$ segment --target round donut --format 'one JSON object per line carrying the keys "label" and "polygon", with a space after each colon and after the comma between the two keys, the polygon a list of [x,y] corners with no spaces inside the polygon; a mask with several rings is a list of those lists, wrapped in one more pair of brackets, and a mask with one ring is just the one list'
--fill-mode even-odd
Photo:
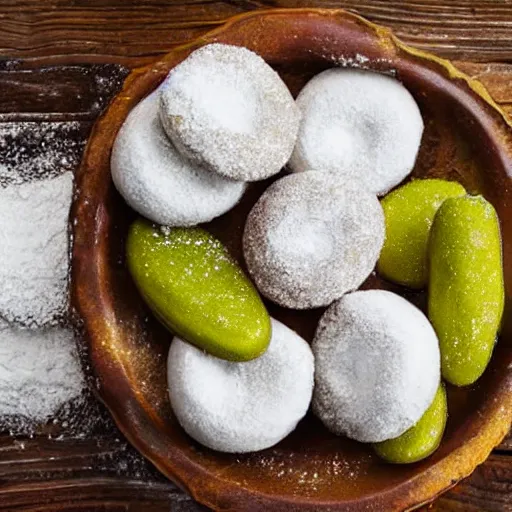
{"label": "round donut", "polygon": [[291,94],[279,76],[261,57],[245,48],[221,44],[210,44],[197,50],[170,72],[162,87],[160,99],[160,115],[166,132],[179,150],[192,160],[216,173],[236,180],[249,181],[261,180],[278,173],[290,158],[297,136],[300,114]]}
{"label": "round donut", "polygon": [[297,104],[302,114],[302,118],[297,142],[290,161],[291,168],[297,173],[313,169],[326,169],[346,177],[357,178],[371,191],[382,196],[405,178],[413,168],[420,145],[424,124],[417,104],[406,88],[397,80],[389,76],[370,71],[335,68],[322,72],[307,83],[297,98]]}
{"label": "round donut", "polygon": [[249,272],[261,293],[266,297],[281,306],[297,309],[305,309],[326,306],[345,293],[358,287],[374,268],[384,241],[384,216],[377,197],[363,188],[359,183],[325,171],[312,171],[289,175],[277,181],[267,189],[250,212],[246,222],[243,239],[243,250]]}
{"label": "round donut", "polygon": [[166,135],[161,125],[158,110],[158,93],[154,92],[138,104],[130,113],[120,130],[114,143],[111,158],[111,172],[114,184],[129,206],[151,221],[168,226],[190,226],[209,221],[231,209],[240,199],[246,188],[245,183],[233,181],[211,173],[190,162],[179,154]]}
{"label": "round donut", "polygon": [[261,357],[247,362],[239,363],[222,360],[208,354],[175,337],[171,345],[168,358],[168,383],[171,406],[180,424],[189,435],[201,444],[218,451],[233,453],[242,453],[261,450],[273,446],[289,434],[308,410],[313,391],[314,362],[310,347],[302,338],[283,324],[272,318],[272,338],[268,349]]}
{"label": "round donut", "polygon": [[312,347],[315,358],[315,388],[312,409],[330,431],[363,442],[378,442],[397,437],[416,424],[433,400],[440,381],[440,355],[437,337],[430,323],[421,311],[400,296],[384,290],[367,290],[347,294],[328,308],[319,323]]}

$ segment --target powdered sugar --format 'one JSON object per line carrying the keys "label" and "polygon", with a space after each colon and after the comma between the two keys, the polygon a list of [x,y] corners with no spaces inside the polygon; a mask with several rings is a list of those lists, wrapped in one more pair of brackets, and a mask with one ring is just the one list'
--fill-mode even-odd
{"label": "powdered sugar", "polygon": [[290,161],[291,168],[297,172],[313,169],[325,169],[343,176],[358,179],[370,190],[380,195],[384,194],[406,177],[412,170],[420,144],[423,130],[423,121],[417,105],[409,92],[396,80],[386,75],[373,72],[353,69],[330,69],[314,77],[303,89],[297,99],[297,104],[303,115],[297,143]]}
{"label": "powdered sugar", "polygon": [[362,54],[356,53],[353,57],[341,55],[337,56],[332,55],[331,60],[341,67],[359,68],[363,68],[367,67],[368,63],[369,63],[370,59]]}
{"label": "powdered sugar", "polygon": [[85,138],[80,123],[76,122],[5,122],[0,124],[0,186],[24,183],[30,181],[56,177],[67,171],[73,171],[78,165],[85,142]]}
{"label": "powdered sugar", "polygon": [[183,154],[214,172],[237,180],[250,181],[263,179],[279,172],[289,159],[296,139],[299,121],[299,112],[288,89],[277,73],[256,54],[245,48],[219,44],[209,44],[195,51],[184,61],[173,69],[162,86],[160,113],[165,130],[176,146]]}
{"label": "powdered sugar", "polygon": [[[70,329],[61,326],[69,324],[68,309],[69,232],[68,219],[73,190],[73,172],[78,166],[92,120],[110,99],[122,73],[110,66],[95,66],[84,68],[53,68],[16,72],[14,82],[24,79],[24,73],[29,81],[25,93],[37,90],[29,84],[38,78],[45,82],[40,93],[55,96],[54,109],[35,95],[20,93],[21,106],[17,113],[15,103],[2,115],[2,119],[82,119],[86,122],[68,121],[63,122],[33,121],[0,122],[0,287],[0,316],[11,321],[0,320],[0,428],[15,435],[42,435],[59,438],[63,436],[89,436],[106,415],[86,388],[85,379],[80,366],[74,334]],[[91,84],[90,104],[87,99],[79,100],[87,86]],[[51,87],[57,78],[63,81],[63,87]],[[77,84],[78,74],[84,74],[83,87]],[[4,63],[7,69],[15,69],[16,63]],[[96,83],[91,85],[92,75]],[[32,329],[21,328],[21,324]]]}
{"label": "powdered sugar", "polygon": [[172,341],[168,362],[168,382],[171,404],[180,423],[188,434],[201,443],[213,449],[226,452],[237,453],[261,450],[274,445],[290,433],[307,411],[311,399],[313,383],[313,356],[307,343],[298,335],[276,320],[272,320],[272,337],[268,350],[260,357],[249,362],[235,363],[215,358],[176,338]]}
{"label": "powdered sugar", "polygon": [[79,364],[75,340],[72,330],[54,325],[67,324],[69,255],[69,237],[68,220],[73,191],[73,171],[79,163],[88,127],[87,123],[69,122],[2,122],[0,126],[0,284],[0,379],[0,427],[14,434],[31,435],[36,432],[59,436],[64,432],[79,435],[90,431],[94,422],[90,417],[93,402],[85,389],[85,380]]}
{"label": "powdered sugar", "polygon": [[275,229],[268,232],[268,240],[269,252],[276,253],[284,252],[284,259],[297,262],[303,260],[309,264],[315,265],[329,260],[333,254],[335,242],[327,221],[320,219],[311,218],[306,209],[300,208],[305,205],[297,205],[297,211],[295,215],[291,216],[286,216],[276,223]]}
{"label": "powdered sugar", "polygon": [[[206,67],[196,66],[190,66],[188,73],[175,73],[167,86],[178,89],[183,95],[182,101],[187,102],[186,108],[190,111],[191,117],[196,123],[204,123],[206,129],[214,131],[218,129],[225,130],[234,134],[248,134],[254,131],[258,107],[256,85],[248,81],[236,80],[238,71],[236,62],[225,62],[223,66],[210,66]],[[207,74],[207,82],[204,81]],[[229,80],[231,76],[235,80]],[[167,95],[171,91],[167,90]]]}
{"label": "powdered sugar", "polygon": [[377,197],[362,188],[360,184],[328,172],[312,171],[287,176],[279,180],[268,188],[250,212],[246,223],[243,240],[244,254],[248,269],[260,292],[271,300],[285,307],[304,309],[328,305],[348,291],[358,287],[370,273],[378,258],[384,239],[384,217]]}
{"label": "powdered sugar", "polygon": [[63,405],[81,395],[86,384],[79,364],[73,332],[62,328],[51,328],[43,330],[29,330],[10,327],[3,321],[0,325],[0,416],[21,415],[29,421],[45,421]]}
{"label": "powdered sugar", "polygon": [[130,113],[119,133],[113,147],[111,165],[112,177],[117,188],[131,207],[149,219],[160,224],[175,226],[189,226],[209,221],[231,209],[239,200],[245,190],[245,184],[227,179],[209,172],[190,162],[179,154],[164,132],[158,116],[158,92],[154,92],[135,107]]}
{"label": "powdered sugar", "polygon": [[16,322],[24,325],[39,326],[56,323],[67,312],[68,298],[67,288],[69,263],[68,254],[68,217],[72,198],[73,176],[71,172],[67,172],[57,177],[0,188],[0,285],[0,316],[11,322]]}
{"label": "powdered sugar", "polygon": [[313,409],[327,427],[336,434],[344,435],[362,442],[376,442],[399,436],[418,421],[433,400],[440,381],[440,358],[438,340],[432,327],[421,311],[399,296],[383,290],[357,291],[345,296],[330,307],[320,320],[312,347],[315,358],[315,389],[313,401]]}

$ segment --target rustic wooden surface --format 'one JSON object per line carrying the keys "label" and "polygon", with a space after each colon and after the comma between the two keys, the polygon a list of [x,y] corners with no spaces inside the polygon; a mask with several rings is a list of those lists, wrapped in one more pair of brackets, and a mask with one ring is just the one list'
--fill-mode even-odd
{"label": "rustic wooden surface", "polygon": [[[66,136],[86,138],[93,122],[116,89],[125,72],[122,68],[106,64],[118,64],[128,68],[148,63],[174,46],[189,40],[220,24],[231,15],[261,7],[300,6],[345,7],[391,28],[408,43],[454,60],[459,67],[485,84],[497,102],[512,114],[512,0],[390,0],[363,0],[306,2],[285,0],[262,2],[257,1],[139,0],[1,0],[0,6],[0,64],[0,130],[6,123],[64,121],[79,123]],[[29,439],[0,436],[0,510],[19,511],[98,511],[193,512],[204,510],[162,477],[124,442],[102,407],[93,405],[82,414],[95,418],[86,434],[75,440],[63,429],[58,440],[42,434]],[[437,512],[512,511],[512,436],[508,437],[473,475],[437,500],[429,509]],[[21,139],[0,147],[0,160],[11,158],[18,144],[30,145],[30,141]]]}

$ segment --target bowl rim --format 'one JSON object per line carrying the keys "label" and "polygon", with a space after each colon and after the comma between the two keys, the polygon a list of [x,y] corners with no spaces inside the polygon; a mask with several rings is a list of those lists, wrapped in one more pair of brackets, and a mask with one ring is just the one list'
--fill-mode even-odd
{"label": "bowl rim", "polygon": [[[377,495],[381,506],[386,505],[395,509],[410,510],[431,501],[471,473],[489,454],[508,432],[512,415],[512,367],[498,387],[498,396],[485,418],[480,418],[479,430],[471,439],[448,454],[431,467],[391,488],[359,499],[316,502],[302,498],[282,497],[243,487],[230,480],[217,476],[184,455],[170,450],[169,445],[150,446],[139,432],[155,426],[156,418],[150,419],[141,404],[144,399],[132,389],[120,355],[117,367],[123,379],[117,374],[115,379],[105,371],[113,366],[103,360],[104,352],[98,351],[93,339],[102,323],[115,330],[115,318],[105,315],[105,305],[110,304],[106,292],[110,278],[101,268],[100,255],[109,253],[107,241],[99,236],[110,220],[105,207],[86,194],[80,192],[72,208],[72,217],[87,220],[74,225],[74,243],[72,253],[72,301],[83,322],[85,347],[98,383],[96,394],[109,410],[119,428],[133,446],[164,474],[200,502],[214,509],[233,510],[363,510],[372,504]],[[417,58],[458,83],[473,99],[478,98],[490,121],[500,126],[500,158],[512,182],[512,123],[480,82],[459,71],[451,62],[404,44],[389,30],[343,9],[303,8],[299,9],[269,9],[253,11],[232,17],[221,26],[190,42],[176,47],[167,54],[153,63],[134,69],[125,80],[123,88],[95,124],[88,141],[76,179],[77,191],[87,190],[94,171],[110,149],[95,144],[97,138],[106,134],[112,140],[111,117],[116,108],[124,102],[126,106],[132,99],[131,92],[142,84],[146,78],[180,55],[212,42],[237,25],[261,21],[266,18],[280,16],[311,16],[343,25],[348,21],[355,22],[371,32],[383,45]]]}

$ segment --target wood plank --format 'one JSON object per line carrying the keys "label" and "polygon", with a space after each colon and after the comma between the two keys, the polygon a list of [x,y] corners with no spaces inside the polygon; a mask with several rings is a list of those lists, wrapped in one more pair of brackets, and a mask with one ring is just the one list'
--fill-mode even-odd
{"label": "wood plank", "polygon": [[85,121],[95,119],[105,106],[113,91],[118,89],[127,73],[127,70],[116,65],[51,67],[43,69],[36,73],[26,69],[21,69],[20,63],[12,63],[0,70],[0,87],[2,91],[0,98],[0,121],[17,120],[15,121],[43,119],[47,121],[57,121],[61,120],[72,121],[78,120]]}
{"label": "wood plank", "polygon": [[205,510],[163,477],[128,444],[107,418],[101,436],[95,438],[58,440],[39,437],[32,439],[15,440],[5,436],[0,439],[0,511],[7,510],[55,511],[74,510],[88,511],[97,509],[110,512],[120,510],[168,511],[172,503],[179,512],[197,512]]}
{"label": "wood plank", "polygon": [[[171,49],[175,45],[190,40],[217,26],[232,15],[259,8],[311,6],[312,2],[301,0],[247,0],[239,2],[228,0],[207,1],[187,0],[169,2],[165,0],[150,0],[128,3],[122,0],[104,0],[64,2],[60,0],[48,0],[43,3],[38,0],[4,0],[0,6],[0,55],[7,57],[37,58],[43,56],[67,56],[68,62],[89,59],[123,63],[132,66],[140,65]],[[461,0],[450,2],[443,0],[342,0],[318,0],[312,3],[320,7],[344,7],[367,17],[371,20],[392,28],[404,41],[448,58],[475,61],[512,61],[512,3],[507,1]]]}
{"label": "wood plank", "polygon": [[428,509],[432,512],[508,512],[512,511],[512,465],[510,456],[492,455],[485,464],[478,467],[471,477],[441,497]]}
{"label": "wood plank", "polygon": [[[496,449],[496,451],[498,451],[502,453],[506,453],[510,455],[511,458],[512,456],[512,429],[511,431],[508,435],[503,441]],[[511,463],[512,465],[512,461],[511,459]]]}
{"label": "wood plank", "polygon": [[472,77],[479,80],[488,90],[496,102],[505,107],[512,105],[512,64],[504,63],[475,63],[471,62],[453,61],[458,68]]}
{"label": "wood plank", "polygon": [[76,2],[65,5],[57,0],[51,0],[42,5],[35,0],[34,2],[7,2],[0,5],[0,19],[5,30],[0,33],[0,55],[27,58],[52,55],[104,55],[105,62],[117,62],[140,65],[167,51],[176,44],[195,38],[209,29],[219,25],[229,17],[244,11],[244,7],[230,2],[169,2],[160,0],[129,5],[122,1],[108,2]]}
{"label": "wood plank", "polygon": [[[2,465],[12,465],[15,460],[25,468],[23,472],[17,471],[11,474],[6,470],[1,474],[2,484],[0,488],[0,510],[22,511],[90,511],[101,505],[103,511],[134,510],[148,511],[175,510],[182,512],[199,512],[205,510],[163,478],[131,448],[113,433],[112,437],[102,437],[95,439],[58,441],[39,439],[23,441],[25,447],[21,449],[19,440],[8,451],[9,457]],[[478,468],[473,475],[437,500],[429,509],[436,512],[508,511],[512,502],[512,467],[509,456],[492,455],[486,463]],[[3,456],[6,449],[5,444],[0,450]]]}

